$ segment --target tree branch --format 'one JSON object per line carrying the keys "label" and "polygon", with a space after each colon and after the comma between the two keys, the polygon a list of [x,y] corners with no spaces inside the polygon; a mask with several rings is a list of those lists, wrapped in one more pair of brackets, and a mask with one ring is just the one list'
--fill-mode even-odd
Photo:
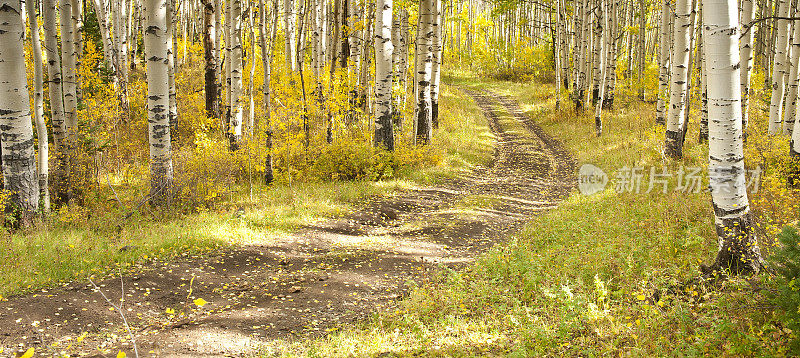
{"label": "tree branch", "polygon": [[743,26],[744,30],[742,32],[740,36],[740,38],[745,36],[749,31],[752,27],[758,23],[771,19],[784,20],[792,21],[796,21],[800,20],[800,17],[788,17],[772,16],[768,16],[770,17],[766,17],[754,20],[747,24]]}

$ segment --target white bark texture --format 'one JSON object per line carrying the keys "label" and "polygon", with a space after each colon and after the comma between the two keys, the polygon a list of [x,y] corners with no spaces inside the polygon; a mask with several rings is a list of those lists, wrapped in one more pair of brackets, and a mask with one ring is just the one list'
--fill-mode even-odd
{"label": "white bark texture", "polygon": [[151,196],[155,199],[167,197],[172,184],[173,174],[169,117],[168,50],[171,39],[167,30],[168,13],[167,8],[169,0],[145,0],[145,9],[146,13],[144,39],[146,58],[146,72],[148,92],[147,105],[150,160]]}
{"label": "white bark texture", "polygon": [[[755,29],[750,29],[740,40],[740,56],[741,70],[740,74],[741,82],[742,106],[742,114],[743,130],[746,131],[749,120],[749,108],[750,86],[751,75],[753,66],[753,45],[755,33]],[[756,12],[756,7],[753,0],[741,0],[740,25],[749,24],[754,20]]]}
{"label": "white bark texture", "polygon": [[430,84],[431,82],[433,55],[432,47],[433,29],[431,25],[433,7],[430,0],[420,0],[419,11],[419,17],[416,46],[416,92],[417,96],[416,119],[415,125],[416,130],[415,141],[416,144],[428,144],[432,137],[432,126],[431,117],[432,113]]}
{"label": "white bark texture", "polygon": [[231,44],[231,53],[230,66],[231,80],[230,84],[231,90],[231,99],[230,134],[231,150],[237,150],[242,136],[243,110],[242,99],[242,49],[243,51],[241,36],[241,4],[240,0],[229,0],[231,12],[231,32],[230,36]]}
{"label": "white bark texture", "polygon": [[374,48],[376,57],[375,64],[375,117],[374,146],[390,150],[394,150],[394,142],[392,120],[392,57],[395,50],[391,40],[392,36],[392,0],[377,0],[375,15],[375,25]]}
{"label": "white bark texture", "polygon": [[673,36],[674,40],[674,55],[671,74],[670,101],[667,115],[665,149],[665,154],[672,158],[681,158],[684,139],[685,113],[687,105],[686,101],[688,85],[691,27],[691,19],[692,9],[690,0],[676,0],[676,8],[675,27]]}
{"label": "white bark texture", "polygon": [[[785,91],[785,78],[788,70],[787,55],[786,55],[788,43],[789,29],[789,20],[776,20],[776,29],[777,39],[775,43],[775,49],[772,79],[772,94],[770,103],[768,132],[771,134],[777,134],[781,132],[783,119],[783,106]],[[778,9],[778,16],[783,17],[787,17],[789,12],[789,0],[779,0],[777,5]]]}
{"label": "white bark texture", "polygon": [[719,247],[717,258],[712,267],[716,269],[730,269],[734,272],[752,271],[758,272],[763,264],[753,230],[746,187],[744,162],[739,61],[739,46],[738,16],[736,0],[703,0],[704,43],[708,72],[709,140],[709,176]]}
{"label": "white bark texture", "polygon": [[665,114],[666,104],[665,98],[668,94],[670,69],[670,42],[669,38],[670,34],[669,28],[670,20],[672,13],[670,7],[670,0],[663,0],[661,12],[659,51],[659,83],[656,110],[656,123],[665,124],[666,120]]}
{"label": "white bark texture", "polygon": [[33,129],[32,125],[23,44],[25,32],[25,26],[22,16],[22,5],[20,0],[0,0],[0,60],[0,121],[0,141],[2,148],[2,169],[5,189],[11,192],[10,201],[21,210],[23,223],[28,224],[39,204],[39,187],[36,172],[36,164]]}
{"label": "white bark texture", "polygon": [[800,64],[800,26],[794,23],[790,52],[790,58],[789,62],[790,68],[787,80],[788,82],[788,92],[786,98],[786,107],[784,113],[784,134],[791,135],[794,127],[797,110],[798,88],[799,83],[798,74],[798,67]]}
{"label": "white bark texture", "polygon": [[34,64],[34,119],[36,127],[38,147],[37,157],[38,179],[42,207],[45,212],[50,211],[49,182],[49,157],[48,134],[43,112],[43,73],[42,54],[38,21],[38,13],[33,0],[27,0],[26,6],[31,32],[31,45]]}

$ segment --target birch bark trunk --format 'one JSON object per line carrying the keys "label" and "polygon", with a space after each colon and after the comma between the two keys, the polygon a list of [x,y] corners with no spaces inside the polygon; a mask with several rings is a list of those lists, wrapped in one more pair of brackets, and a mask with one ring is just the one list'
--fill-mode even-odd
{"label": "birch bark trunk", "polygon": [[712,266],[704,270],[707,275],[717,271],[727,269],[734,273],[759,272],[764,265],[755,233],[746,190],[743,144],[740,75],[739,71],[738,20],[736,0],[703,0],[704,46],[707,50],[705,55],[708,67],[709,133],[709,174],[716,229],[719,245],[717,256]]}
{"label": "birch bark trunk", "polygon": [[147,86],[148,96],[147,101],[150,162],[151,199],[158,204],[168,203],[173,179],[173,172],[169,113],[168,50],[171,39],[167,26],[169,0],[145,0],[146,17],[145,22],[144,42],[147,62],[146,67]]}
{"label": "birch bark trunk", "polygon": [[11,193],[10,202],[20,210],[22,226],[30,226],[39,205],[39,187],[36,172],[36,163],[33,132],[27,82],[23,41],[25,34],[25,26],[22,16],[22,3],[18,0],[0,0],[0,58],[4,59],[0,63],[0,141],[2,148],[2,169],[5,189]]}

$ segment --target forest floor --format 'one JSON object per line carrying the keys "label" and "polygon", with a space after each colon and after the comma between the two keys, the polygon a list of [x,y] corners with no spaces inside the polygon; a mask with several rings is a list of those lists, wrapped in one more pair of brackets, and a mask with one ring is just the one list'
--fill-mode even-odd
{"label": "forest floor", "polygon": [[[120,349],[132,357],[134,352],[128,329],[132,330],[140,356],[224,356],[253,354],[273,340],[325,335],[347,324],[365,320],[372,312],[389,309],[413,287],[445,269],[463,267],[498,242],[502,242],[528,222],[532,216],[552,208],[569,194],[575,183],[575,160],[558,141],[544,133],[510,98],[485,90],[464,90],[484,112],[496,141],[493,165],[476,169],[470,174],[444,180],[431,187],[419,187],[371,198],[346,217],[313,222],[267,245],[236,246],[211,255],[143,265],[128,274],[96,282],[77,281],[61,287],[15,297],[0,305],[0,345],[7,353],[35,347],[39,355],[115,355]],[[127,328],[119,313],[120,307],[127,321]],[[117,307],[112,307],[101,292]]]}

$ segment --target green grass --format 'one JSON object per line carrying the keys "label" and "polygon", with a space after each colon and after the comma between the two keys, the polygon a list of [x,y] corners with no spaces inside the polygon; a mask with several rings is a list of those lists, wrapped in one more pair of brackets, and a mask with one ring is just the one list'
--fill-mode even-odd
{"label": "green grass", "polygon": [[[717,246],[710,197],[702,185],[700,193],[617,193],[610,188],[593,196],[572,195],[557,208],[532,220],[522,232],[483,256],[472,267],[460,272],[446,271],[431,283],[418,288],[394,310],[378,313],[372,320],[321,339],[294,342],[279,342],[264,349],[264,356],[491,356],[529,357],[534,356],[789,356],[787,341],[796,335],[784,329],[768,295],[776,286],[767,274],[752,279],[734,278],[715,290],[687,284],[699,275],[698,264],[713,261]],[[518,98],[524,109],[549,133],[561,140],[581,163],[591,163],[603,169],[612,179],[620,166],[665,167],[674,172],[681,167],[705,167],[707,151],[697,140],[697,119],[693,117],[685,148],[685,158],[677,162],[664,160],[659,152],[663,142],[663,128],[654,124],[653,106],[621,96],[614,111],[604,116],[604,134],[599,138],[594,135],[594,118],[590,115],[576,116],[571,109],[555,113],[553,85],[534,83],[516,83],[478,80],[464,75],[447,77],[447,83],[486,89]],[[673,177],[670,188],[677,184]]]}
{"label": "green grass", "polygon": [[[134,209],[141,198],[138,188],[117,186],[116,191],[125,205],[118,206],[110,189],[104,188],[91,193],[86,207],[71,206],[63,208],[36,228],[5,235],[3,248],[0,257],[0,298],[95,275],[108,275],[154,260],[168,260],[181,256],[203,255],[232,245],[251,244],[268,244],[280,235],[301,225],[347,213],[367,197],[405,188],[435,183],[443,178],[455,176],[477,165],[490,163],[493,147],[491,134],[473,102],[459,92],[443,87],[440,109],[449,115],[442,118],[441,130],[433,143],[441,160],[439,165],[413,170],[391,180],[375,182],[364,181],[304,182],[268,187],[256,185],[250,198],[246,183],[231,190],[232,194],[224,202],[195,214],[160,213],[144,206],[126,222],[121,218]],[[238,208],[245,208],[244,217],[234,217]],[[412,125],[409,117],[405,125]]]}

